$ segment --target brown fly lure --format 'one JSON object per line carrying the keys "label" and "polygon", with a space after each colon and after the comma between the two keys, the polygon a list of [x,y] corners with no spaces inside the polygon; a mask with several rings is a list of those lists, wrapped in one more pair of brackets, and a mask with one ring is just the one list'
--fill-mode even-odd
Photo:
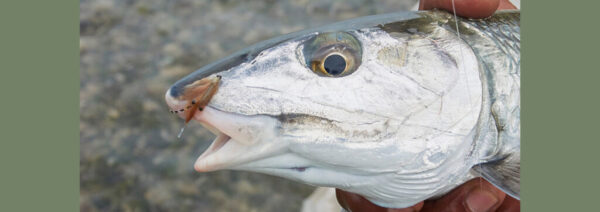
{"label": "brown fly lure", "polygon": [[204,78],[186,86],[183,94],[180,98],[183,100],[187,100],[187,104],[184,108],[177,110],[171,110],[170,112],[175,114],[180,113],[184,113],[185,120],[184,121],[184,125],[181,129],[177,137],[180,138],[187,124],[194,116],[197,111],[202,111],[217,91],[221,78],[218,74],[215,78]]}

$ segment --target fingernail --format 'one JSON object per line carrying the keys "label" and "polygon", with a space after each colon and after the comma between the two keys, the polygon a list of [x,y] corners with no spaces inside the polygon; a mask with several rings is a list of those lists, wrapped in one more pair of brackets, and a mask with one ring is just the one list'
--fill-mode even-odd
{"label": "fingernail", "polygon": [[487,191],[480,189],[475,189],[469,193],[465,201],[465,204],[468,209],[472,212],[485,212],[490,210],[498,201],[498,200],[493,194],[488,191]]}

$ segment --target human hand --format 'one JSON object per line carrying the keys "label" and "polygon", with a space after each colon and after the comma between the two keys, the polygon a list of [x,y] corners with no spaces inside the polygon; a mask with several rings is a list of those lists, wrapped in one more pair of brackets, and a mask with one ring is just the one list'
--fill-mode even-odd
{"label": "human hand", "polygon": [[367,211],[372,212],[378,212],[382,211],[391,212],[482,212],[486,211],[509,212],[520,211],[520,201],[509,196],[488,182],[480,178],[475,178],[456,188],[447,194],[438,199],[423,201],[411,207],[399,209],[384,208],[376,205],[359,195],[336,189],[336,196],[340,205],[348,211],[357,212]]}
{"label": "human hand", "polygon": [[[471,18],[482,18],[487,17],[493,14],[496,10],[511,9],[517,9],[514,5],[507,0],[454,0],[454,5],[456,9],[456,14],[460,16]],[[419,10],[428,10],[436,8],[446,10],[446,11],[453,12],[452,0],[421,0],[419,4]]]}

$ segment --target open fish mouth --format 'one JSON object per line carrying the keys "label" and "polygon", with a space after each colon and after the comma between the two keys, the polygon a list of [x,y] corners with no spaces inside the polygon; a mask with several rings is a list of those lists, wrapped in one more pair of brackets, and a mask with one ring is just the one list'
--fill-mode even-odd
{"label": "open fish mouth", "polygon": [[[283,153],[285,149],[283,142],[276,142],[275,139],[277,132],[278,121],[270,116],[262,115],[257,115],[249,116],[223,111],[214,107],[209,104],[200,111],[196,111],[191,118],[200,123],[206,128],[210,130],[216,137],[208,148],[199,156],[194,165],[195,170],[199,172],[206,172],[224,169],[234,169],[238,166],[257,160]],[[185,100],[180,100],[171,96],[168,90],[165,98],[168,105],[173,111],[179,111],[188,107],[189,101]],[[185,119],[188,114],[183,112],[177,114]]]}

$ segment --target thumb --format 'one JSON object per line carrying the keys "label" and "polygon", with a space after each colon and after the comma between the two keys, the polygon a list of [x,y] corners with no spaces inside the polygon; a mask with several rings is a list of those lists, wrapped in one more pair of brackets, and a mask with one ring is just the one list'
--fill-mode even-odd
{"label": "thumb", "polygon": [[488,182],[480,178],[475,178],[462,185],[439,199],[426,201],[424,206],[421,212],[429,212],[460,211],[481,212],[490,211],[494,211],[499,208],[506,196],[506,194]]}

